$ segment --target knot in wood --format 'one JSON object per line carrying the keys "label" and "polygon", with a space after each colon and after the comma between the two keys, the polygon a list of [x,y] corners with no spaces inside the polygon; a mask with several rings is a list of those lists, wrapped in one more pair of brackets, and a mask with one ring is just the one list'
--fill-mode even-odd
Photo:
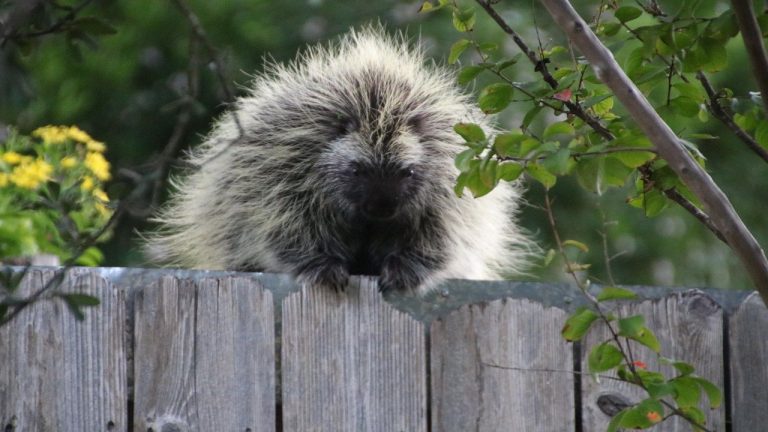
{"label": "knot in wood", "polygon": [[612,393],[608,394],[605,394],[598,397],[596,403],[599,409],[605,414],[612,417],[619,413],[622,410],[632,405],[627,398],[619,394]]}
{"label": "knot in wood", "polygon": [[683,299],[686,301],[688,310],[691,315],[700,318],[705,318],[717,313],[720,309],[720,305],[713,299],[709,296],[699,291],[691,290],[682,294]]}
{"label": "knot in wood", "polygon": [[580,21],[575,21],[574,24],[574,31],[577,33],[582,33],[584,30],[584,26],[582,22]]}

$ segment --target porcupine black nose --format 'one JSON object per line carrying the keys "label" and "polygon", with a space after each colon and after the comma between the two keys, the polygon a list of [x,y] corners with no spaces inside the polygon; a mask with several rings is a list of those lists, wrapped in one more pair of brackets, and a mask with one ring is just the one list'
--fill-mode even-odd
{"label": "porcupine black nose", "polygon": [[378,220],[385,220],[393,218],[397,213],[399,202],[398,198],[390,193],[387,193],[380,190],[372,190],[364,203],[362,209],[364,214],[371,219]]}

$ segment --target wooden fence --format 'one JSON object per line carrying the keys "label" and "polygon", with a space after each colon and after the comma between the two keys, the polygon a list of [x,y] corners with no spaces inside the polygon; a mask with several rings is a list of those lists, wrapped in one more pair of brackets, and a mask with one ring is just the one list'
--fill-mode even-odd
{"label": "wooden fence", "polygon": [[[639,394],[624,384],[572,372],[584,370],[584,349],[564,342],[559,333],[568,311],[584,302],[578,293],[564,286],[523,283],[451,281],[438,293],[424,299],[399,296],[381,298],[372,279],[360,278],[342,295],[295,285],[288,277],[278,275],[106,268],[69,270],[63,289],[97,295],[102,305],[86,310],[86,319],[78,323],[61,302],[47,301],[29,308],[0,330],[0,427],[2,431],[113,431],[170,432],[193,431],[462,431],[603,431],[614,412],[638,400]],[[768,430],[768,312],[756,294],[712,291],[678,291],[638,288],[646,300],[625,306],[623,313],[643,313],[659,337],[664,355],[695,364],[698,373],[724,388],[727,401],[719,410],[707,410],[708,425],[717,431],[755,432]],[[37,291],[53,274],[53,268],[30,271],[20,288],[26,293]],[[654,431],[691,430],[681,422],[668,421]],[[654,355],[638,354],[651,368],[657,364]],[[590,346],[605,336],[595,332],[585,342]]]}

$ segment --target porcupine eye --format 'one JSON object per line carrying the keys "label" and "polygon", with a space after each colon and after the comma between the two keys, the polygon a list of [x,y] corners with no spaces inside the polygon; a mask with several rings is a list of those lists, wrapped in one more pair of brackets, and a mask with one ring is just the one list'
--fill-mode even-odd
{"label": "porcupine eye", "polygon": [[413,167],[408,167],[401,170],[400,173],[401,178],[410,178],[414,176],[415,171]]}
{"label": "porcupine eye", "polygon": [[351,132],[355,129],[355,124],[352,119],[341,114],[337,114],[335,123],[334,124],[335,129],[334,132],[335,136],[338,137],[345,135]]}

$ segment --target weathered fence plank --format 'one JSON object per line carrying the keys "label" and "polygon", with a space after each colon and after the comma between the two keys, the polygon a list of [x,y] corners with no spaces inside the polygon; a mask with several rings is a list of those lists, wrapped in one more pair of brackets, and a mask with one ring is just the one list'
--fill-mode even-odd
{"label": "weathered fence plank", "polygon": [[271,294],[249,278],[229,277],[202,280],[196,285],[193,280],[165,277],[155,286],[147,287],[138,293],[135,305],[135,430],[224,431],[275,431],[274,344],[274,318]]}
{"label": "weathered fence plank", "polygon": [[282,376],[283,426],[285,431],[351,431],[390,431],[417,432],[426,430],[426,350],[423,325],[395,309],[382,300],[371,278],[361,278],[342,295],[322,289],[307,288],[286,298],[283,304],[282,323]]}
{"label": "weathered fence plank", "polygon": [[561,309],[544,307],[532,301],[505,299],[485,304],[467,305],[431,325],[432,426],[434,430],[443,432],[458,431],[500,431],[504,430],[553,432],[574,430],[574,387],[572,347],[563,340],[559,332],[567,314]]}
{"label": "weathered fence plank", "polygon": [[765,430],[768,424],[768,310],[757,293],[752,293],[730,318],[729,326],[731,388],[732,432],[749,432]]}
{"label": "weathered fence plank", "polygon": [[[654,331],[661,344],[661,353],[668,358],[687,362],[695,366],[696,374],[710,380],[720,388],[724,389],[723,336],[723,312],[720,306],[706,294],[694,290],[669,295],[661,299],[645,301],[621,306],[617,311],[622,318],[642,313],[645,317],[647,327]],[[615,380],[604,378],[597,381],[585,373],[582,381],[583,407],[582,411],[583,431],[604,431],[611,417],[628,403],[637,403],[647,395],[635,387]],[[644,362],[649,370],[660,370],[670,377],[675,375],[673,367],[660,366],[655,354],[636,343],[632,351],[636,360]],[[582,352],[582,370],[588,372],[586,359],[590,349],[609,338],[609,333],[604,325],[587,334]],[[701,409],[706,413],[708,426],[717,431],[725,431],[724,406],[712,411],[705,404]],[[662,423],[652,430],[661,432],[674,431],[690,431],[691,427],[682,419],[676,417]]]}
{"label": "weathered fence plank", "polygon": [[[0,428],[5,431],[127,431],[127,400],[125,332],[125,299],[122,291],[95,273],[75,271],[68,274],[60,290],[66,292],[79,292],[95,296],[102,302],[97,308],[84,308],[85,321],[76,321],[61,300],[43,301],[25,310],[10,323],[0,328]],[[27,275],[21,285],[19,294],[25,296],[37,291],[54,276],[52,270],[34,270]]]}

